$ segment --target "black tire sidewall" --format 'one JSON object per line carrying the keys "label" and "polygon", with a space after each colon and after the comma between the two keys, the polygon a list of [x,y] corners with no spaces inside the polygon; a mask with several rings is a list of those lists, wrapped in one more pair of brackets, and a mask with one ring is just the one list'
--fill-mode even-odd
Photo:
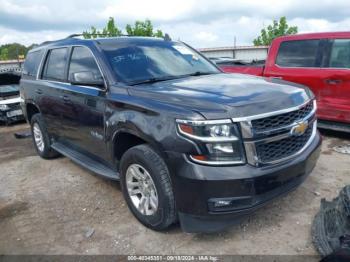
{"label": "black tire sidewall", "polygon": [[[32,138],[34,146],[39,156],[46,159],[52,158],[53,154],[51,149],[49,136],[46,130],[46,128],[41,115],[40,113],[33,115],[31,119],[31,126]],[[44,149],[45,150],[41,151],[39,150],[35,141],[34,136],[33,128],[35,123],[37,123],[41,131],[43,137]]]}
{"label": "black tire sidewall", "polygon": [[[175,206],[172,192],[167,191],[163,184],[165,183],[170,183],[170,176],[164,161],[157,153],[148,146],[142,144],[141,148],[137,146],[128,150],[121,159],[121,185],[124,197],[131,211],[138,220],[144,225],[155,230],[162,230],[168,227],[174,220],[172,217],[174,212]],[[156,188],[158,197],[158,208],[155,214],[147,216],[140,213],[134,205],[131,200],[128,192],[127,192],[125,175],[128,168],[131,164],[138,164],[145,168],[151,176]],[[162,162],[162,164],[158,165],[154,163],[153,159],[151,159],[149,154],[152,154],[152,158],[158,157],[157,162]],[[165,171],[168,178],[164,180]],[[163,173],[163,177],[160,177],[159,173]],[[145,153],[145,149],[150,152]]]}

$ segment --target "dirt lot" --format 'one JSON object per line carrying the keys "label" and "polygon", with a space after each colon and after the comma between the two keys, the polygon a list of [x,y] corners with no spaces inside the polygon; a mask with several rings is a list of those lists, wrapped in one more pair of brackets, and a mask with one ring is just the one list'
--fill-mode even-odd
{"label": "dirt lot", "polygon": [[36,155],[30,139],[15,140],[13,135],[15,131],[27,128],[25,124],[9,127],[0,127],[0,254],[175,254],[238,254],[316,254],[311,241],[310,229],[312,220],[319,207],[320,199],[324,197],[328,199],[335,197],[340,189],[346,184],[350,184],[350,156],[332,151],[334,145],[350,144],[350,136],[333,137],[340,134],[327,133],[324,139],[321,157],[314,171],[302,186],[287,196],[273,202],[247,219],[244,223],[230,228],[224,232],[215,234],[185,234],[176,225],[166,233],[158,233],[147,229],[134,219],[124,202],[118,183],[109,181],[96,176],[63,157],[53,160],[43,160]]}

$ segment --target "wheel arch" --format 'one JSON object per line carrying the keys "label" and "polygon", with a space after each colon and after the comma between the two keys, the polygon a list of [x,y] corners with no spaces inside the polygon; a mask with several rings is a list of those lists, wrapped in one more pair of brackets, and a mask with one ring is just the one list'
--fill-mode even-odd
{"label": "wheel arch", "polygon": [[37,113],[41,113],[40,109],[39,108],[36,104],[32,102],[28,102],[27,104],[26,102],[26,117],[28,122],[30,123],[31,120],[34,114],[35,115]]}
{"label": "wheel arch", "polygon": [[145,135],[139,130],[133,128],[127,127],[121,127],[113,133],[112,140],[112,152],[114,161],[119,162],[125,152],[129,149],[135,146],[142,144],[147,144],[153,148],[155,150],[162,155],[160,145],[158,145],[156,141]]}

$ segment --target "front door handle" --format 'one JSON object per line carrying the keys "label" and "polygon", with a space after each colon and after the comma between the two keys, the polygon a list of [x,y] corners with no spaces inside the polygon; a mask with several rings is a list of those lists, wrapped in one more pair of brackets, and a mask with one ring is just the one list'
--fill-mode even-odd
{"label": "front door handle", "polygon": [[35,92],[39,95],[43,94],[43,91],[40,89],[36,89]]}
{"label": "front door handle", "polygon": [[343,80],[337,79],[327,79],[324,81],[328,84],[333,85],[337,85],[343,82],[341,81]]}

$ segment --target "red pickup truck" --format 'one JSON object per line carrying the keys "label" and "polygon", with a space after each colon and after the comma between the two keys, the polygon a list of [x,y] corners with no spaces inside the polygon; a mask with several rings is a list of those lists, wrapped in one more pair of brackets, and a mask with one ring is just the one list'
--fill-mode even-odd
{"label": "red pickup truck", "polygon": [[318,33],[302,34],[279,37],[275,39],[270,47],[265,64],[253,63],[249,64],[222,61],[217,63],[225,72],[234,73],[242,73],[260,76],[276,78],[298,83],[308,86],[314,93],[317,99],[318,105],[318,111],[319,127],[333,129],[343,131],[350,131],[350,32],[331,32],[329,33]]}

